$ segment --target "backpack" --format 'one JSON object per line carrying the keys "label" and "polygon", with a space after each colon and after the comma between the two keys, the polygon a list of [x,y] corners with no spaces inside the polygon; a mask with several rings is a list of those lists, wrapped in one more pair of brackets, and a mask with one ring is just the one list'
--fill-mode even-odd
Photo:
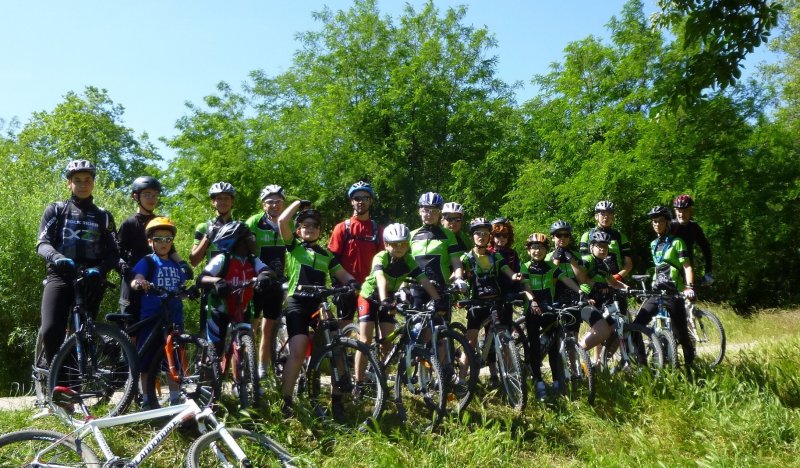
{"label": "backpack", "polygon": [[[489,298],[498,296],[500,292],[499,284],[496,277],[489,274],[483,275],[477,275],[477,263],[474,255],[470,252],[467,256],[471,266],[472,271],[475,277],[475,296],[478,298]],[[496,259],[493,253],[487,256],[490,260],[490,266],[489,271],[494,270]]]}
{"label": "backpack", "polygon": [[345,222],[345,239],[344,237],[345,244],[351,240],[359,240],[363,241],[372,242],[380,249],[380,241],[378,237],[378,225],[375,220],[371,220],[373,234],[369,237],[358,236],[358,237],[352,235],[351,230],[351,220],[349,217]]}

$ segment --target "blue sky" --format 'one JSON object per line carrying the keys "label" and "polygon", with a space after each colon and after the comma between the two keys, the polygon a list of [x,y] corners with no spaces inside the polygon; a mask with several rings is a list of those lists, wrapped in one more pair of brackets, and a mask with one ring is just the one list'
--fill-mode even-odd
{"label": "blue sky", "polygon": [[[124,124],[139,134],[146,131],[152,141],[175,134],[174,122],[186,113],[185,101],[199,103],[204,95],[213,94],[218,81],[226,81],[238,90],[251,70],[261,69],[274,76],[290,67],[293,52],[298,48],[295,33],[320,28],[310,14],[326,5],[335,10],[348,8],[352,1],[270,1],[142,0],[136,1],[86,0],[72,2],[49,0],[5,2],[0,20],[0,41],[4,46],[0,77],[0,118],[7,121],[16,116],[24,125],[35,111],[52,110],[69,90],[81,93],[87,85],[107,89],[113,102],[125,106]],[[550,63],[561,60],[564,46],[591,34],[607,38],[606,22],[621,11],[624,1],[464,0],[435,0],[440,9],[462,4],[469,6],[465,23],[487,27],[497,37],[498,75],[507,82],[522,81],[525,86],[517,92],[519,103],[531,98],[535,91],[529,82],[534,74],[545,73]],[[397,17],[406,2],[378,0],[382,13]],[[655,0],[644,0],[647,14],[655,11]],[[164,157],[172,154],[158,143]],[[412,0],[411,5],[420,6],[424,1]]]}

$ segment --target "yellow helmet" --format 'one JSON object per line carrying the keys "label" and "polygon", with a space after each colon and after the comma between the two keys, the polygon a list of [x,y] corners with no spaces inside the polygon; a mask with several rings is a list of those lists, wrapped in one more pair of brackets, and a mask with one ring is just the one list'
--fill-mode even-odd
{"label": "yellow helmet", "polygon": [[152,232],[158,229],[166,229],[171,231],[174,237],[177,233],[177,228],[175,224],[169,218],[165,217],[156,217],[149,222],[146,227],[145,233],[148,238],[151,237]]}

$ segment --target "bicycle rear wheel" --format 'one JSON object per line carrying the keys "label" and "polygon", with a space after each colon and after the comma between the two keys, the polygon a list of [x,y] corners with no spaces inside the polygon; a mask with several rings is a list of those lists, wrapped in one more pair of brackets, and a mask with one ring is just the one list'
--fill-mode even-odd
{"label": "bicycle rear wheel", "polygon": [[[357,426],[369,424],[381,415],[386,392],[386,383],[379,366],[368,346],[351,339],[341,338],[336,342],[330,344],[315,352],[310,361],[308,368],[309,395],[311,403],[318,415],[324,418],[332,416],[340,422],[349,425]],[[368,361],[368,368],[375,369],[375,372],[367,372],[362,382],[355,382],[355,370],[350,363],[354,361],[355,352],[361,352]]]}
{"label": "bicycle rear wheel", "polygon": [[394,389],[394,397],[398,407],[403,408],[402,415],[405,422],[410,409],[422,413],[431,421],[431,429],[438,425],[444,413],[446,395],[439,361],[433,357],[427,349],[415,346],[406,347],[406,351],[399,354]]}
{"label": "bicycle rear wheel", "polygon": [[721,363],[725,356],[726,344],[726,337],[724,329],[718,317],[710,311],[694,308],[693,315],[693,319],[689,324],[689,334],[695,345],[697,356],[708,360],[711,368]]}
{"label": "bicycle rear wheel", "polygon": [[[652,329],[643,325],[626,323],[623,327],[623,342],[621,346],[615,336],[611,343],[618,345],[610,347],[604,344],[601,356],[603,367],[612,374],[631,371],[637,372],[646,369],[652,374],[657,375],[664,366],[665,359],[663,349],[659,340]],[[627,354],[627,358],[623,357],[623,345]],[[637,342],[642,343],[643,346],[637,346]]]}
{"label": "bicycle rear wheel", "polygon": [[677,343],[675,337],[671,331],[662,329],[660,330],[655,330],[655,336],[659,339],[664,355],[665,366],[666,365],[676,369],[678,365],[678,352]]}
{"label": "bicycle rear wheel", "polygon": [[253,337],[247,334],[241,334],[239,348],[234,366],[236,376],[235,381],[235,386],[242,409],[258,403],[260,396],[260,386],[257,372],[255,354],[255,348]]}
{"label": "bicycle rear wheel", "polygon": [[494,349],[497,366],[497,370],[505,392],[508,403],[514,409],[520,411],[524,409],[527,399],[527,377],[523,363],[519,355],[517,345],[509,332],[505,331],[496,337],[495,344],[496,348],[499,341],[499,349]]}
{"label": "bicycle rear wheel", "polygon": [[231,448],[227,445],[218,431],[209,432],[196,439],[189,448],[185,464],[186,468],[204,468],[216,466],[242,466],[261,467],[280,466],[293,467],[292,457],[284,447],[269,437],[248,430],[237,428],[226,428],[247,457],[247,462],[240,465]]}
{"label": "bicycle rear wheel", "polygon": [[[65,438],[64,434],[52,431],[40,430],[22,430],[0,436],[0,466],[7,467],[48,466],[52,465],[81,467],[86,466],[98,467],[102,465],[96,455],[86,444],[81,444],[79,449],[74,438],[70,437]],[[35,465],[33,461],[37,462],[41,465]]]}
{"label": "bicycle rear wheel", "polygon": [[56,386],[64,386],[70,388],[83,396],[83,401],[93,415],[97,417],[117,415],[125,411],[133,398],[139,374],[137,353],[128,336],[116,327],[106,324],[94,324],[92,333],[88,334],[81,344],[84,365],[80,365],[77,351],[78,337],[74,334],[67,339],[54,357],[49,370],[48,383],[49,393]]}
{"label": "bicycle rear wheel", "polygon": [[564,342],[564,352],[559,354],[559,371],[554,373],[559,383],[560,387],[571,400],[575,401],[585,398],[591,406],[594,402],[596,391],[596,379],[594,366],[591,363],[589,353],[580,347],[574,338],[568,336]]}
{"label": "bicycle rear wheel", "polygon": [[[170,383],[174,390],[178,390],[182,397],[192,399],[201,407],[208,406],[219,397],[221,390],[221,370],[213,345],[202,339],[186,334],[180,334],[174,333],[172,337],[169,359],[167,357],[167,346],[159,347],[155,352],[149,367],[145,388],[150,405],[154,408],[170,404],[170,399],[164,395],[169,395]],[[169,366],[169,360],[175,365],[172,370]]]}
{"label": "bicycle rear wheel", "polygon": [[480,367],[478,358],[464,335],[452,329],[443,329],[438,334],[438,348],[432,351],[433,355],[438,357],[441,365],[441,372],[447,394],[445,401],[445,411],[458,413],[468,406],[474,396],[478,383]]}

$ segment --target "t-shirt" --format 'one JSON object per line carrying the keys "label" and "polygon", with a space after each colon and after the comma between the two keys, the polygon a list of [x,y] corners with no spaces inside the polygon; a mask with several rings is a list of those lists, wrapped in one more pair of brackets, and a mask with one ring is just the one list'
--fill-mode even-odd
{"label": "t-shirt", "polygon": [[656,268],[653,278],[653,286],[657,289],[665,289],[671,291],[678,291],[683,290],[685,283],[683,275],[682,263],[690,258],[682,238],[667,235],[656,239],[651,242],[650,247],[653,261]]}
{"label": "t-shirt", "polygon": [[256,247],[260,260],[274,271],[279,277],[284,275],[286,259],[286,247],[276,224],[269,220],[265,214],[261,213],[253,216],[247,219],[246,224],[254,234],[256,239]]}
{"label": "t-shirt", "polygon": [[537,303],[542,304],[547,303],[551,304],[555,301],[556,288],[556,284],[563,274],[559,267],[548,261],[535,261],[533,260],[522,264],[521,269],[523,280],[529,284],[533,295]]}
{"label": "t-shirt", "polygon": [[380,251],[384,250],[383,237],[383,228],[379,226],[377,232],[373,232],[373,220],[363,221],[354,216],[350,218],[350,232],[348,237],[346,231],[346,222],[338,223],[334,228],[329,241],[328,248],[339,260],[343,268],[359,282],[363,282],[370,273],[372,268],[372,258]]}
{"label": "t-shirt", "polygon": [[379,299],[376,276],[376,272],[381,271],[386,279],[387,288],[387,292],[392,293],[398,291],[402,283],[409,277],[413,278],[419,282],[426,277],[412,256],[408,254],[399,259],[393,257],[385,250],[378,253],[373,257],[372,266],[372,272],[368,275],[361,288],[360,295],[365,298]]}
{"label": "t-shirt", "polygon": [[147,240],[145,233],[146,225],[157,216],[153,214],[136,213],[123,221],[119,228],[117,238],[120,255],[121,259],[131,266],[136,265],[144,256],[152,253],[152,249]]}
{"label": "t-shirt", "polygon": [[[228,270],[223,279],[235,289],[255,277],[261,271],[267,267],[258,257],[242,257],[231,254],[219,254],[212,258],[203,270],[205,275],[217,277],[221,274],[227,258],[228,264]],[[253,296],[253,288],[246,288],[237,293],[228,296],[224,298],[218,296],[213,288],[209,290],[208,301],[209,314],[213,312],[229,315],[234,323],[244,321],[244,314]]]}
{"label": "t-shirt", "polygon": [[626,236],[616,229],[606,229],[595,227],[586,232],[581,236],[580,245],[580,251],[582,255],[590,255],[590,243],[591,235],[597,231],[602,231],[608,233],[611,237],[611,241],[609,244],[608,255],[604,260],[612,274],[618,273],[624,266],[624,257],[632,257],[632,247]]}
{"label": "t-shirt", "polygon": [[474,298],[487,299],[499,296],[501,292],[500,283],[501,271],[510,271],[509,266],[505,262],[503,256],[496,252],[487,251],[484,255],[477,254],[472,250],[461,256],[461,260],[470,286],[470,297]]}
{"label": "t-shirt", "polygon": [[[154,253],[146,256],[153,260],[151,261],[144,257],[139,260],[132,269],[134,275],[142,275],[148,281],[159,287],[171,292],[177,292],[182,284],[187,280],[185,273],[179,265],[171,259],[163,259]],[[161,306],[161,300],[159,296],[148,292],[141,297],[141,318],[145,318],[159,313]],[[172,315],[177,314],[182,314],[183,309],[182,302],[179,298],[171,298],[167,306]]]}
{"label": "t-shirt", "polygon": [[342,269],[342,265],[330,251],[316,244],[310,245],[298,241],[296,236],[287,246],[286,272],[289,282],[288,296],[293,295],[298,285],[310,285],[325,286],[328,276]]}
{"label": "t-shirt", "polygon": [[611,295],[611,288],[608,282],[609,277],[613,276],[607,263],[591,255],[585,255],[583,258],[587,276],[594,282],[589,298],[596,301],[601,304],[607,302]]}
{"label": "t-shirt", "polygon": [[670,233],[674,236],[681,238],[684,242],[689,259],[693,261],[694,255],[694,244],[697,243],[701,250],[705,263],[705,273],[709,274],[712,273],[712,256],[710,244],[699,224],[692,220],[685,224],[681,224],[676,221],[672,221],[670,225]]}
{"label": "t-shirt", "polygon": [[410,239],[411,253],[420,267],[431,281],[436,282],[439,288],[443,288],[448,284],[451,273],[451,258],[459,258],[463,253],[458,246],[455,236],[450,230],[437,225],[424,225],[410,233]]}

